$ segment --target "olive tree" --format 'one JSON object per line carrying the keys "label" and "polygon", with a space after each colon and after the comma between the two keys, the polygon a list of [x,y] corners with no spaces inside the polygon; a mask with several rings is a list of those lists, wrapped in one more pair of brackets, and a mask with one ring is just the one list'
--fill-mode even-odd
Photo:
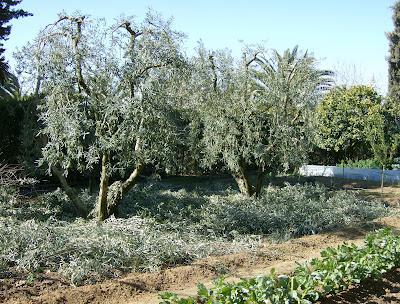
{"label": "olive tree", "polygon": [[122,19],[110,27],[102,20],[92,20],[82,15],[61,15],[57,21],[44,29],[36,40],[36,44],[31,49],[36,51],[30,60],[22,55],[23,63],[30,62],[25,70],[30,75],[34,90],[42,92],[45,96],[40,118],[44,126],[41,132],[46,140],[41,163],[48,165],[49,172],[57,176],[71,200],[82,215],[87,213],[75,190],[69,186],[65,177],[71,169],[84,172],[100,165],[101,173],[97,206],[97,217],[101,221],[117,211],[118,204],[122,198],[137,181],[144,167],[148,164],[169,166],[173,161],[174,146],[179,140],[179,131],[176,125],[174,86],[174,79],[180,66],[185,63],[179,49],[184,35],[172,29],[170,20],[166,21],[150,10],[141,24],[130,18]]}
{"label": "olive tree", "polygon": [[[203,144],[205,165],[212,166],[221,161],[235,178],[242,193],[250,196],[254,194],[259,195],[266,172],[286,171],[304,162],[308,151],[310,136],[310,112],[320,96],[323,85],[327,82],[323,72],[317,70],[314,58],[305,53],[301,55],[296,48],[281,55],[276,51],[268,52],[261,47],[255,48],[245,47],[241,60],[235,61],[228,51],[208,52],[202,47],[197,57],[197,77],[203,80],[195,82],[199,84],[198,91],[202,99],[201,114],[203,126]],[[251,181],[249,171],[250,167],[258,168],[258,172],[255,184]]]}
{"label": "olive tree", "polygon": [[245,106],[250,102],[245,96],[249,91],[247,80],[249,80],[247,69],[242,62],[236,62],[228,50],[210,52],[200,45],[197,55],[192,60],[194,72],[192,76],[191,95],[196,119],[192,120],[193,129],[193,135],[199,139],[197,146],[202,156],[202,163],[207,168],[222,164],[231,172],[238,184],[240,191],[251,195],[253,191],[248,176],[246,160],[250,158],[247,147],[251,138],[247,138],[248,127],[251,122],[249,115],[254,108]]}

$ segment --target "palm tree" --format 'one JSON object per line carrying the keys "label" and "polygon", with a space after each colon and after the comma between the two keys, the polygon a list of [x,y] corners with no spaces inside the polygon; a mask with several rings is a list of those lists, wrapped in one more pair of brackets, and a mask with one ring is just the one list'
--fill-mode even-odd
{"label": "palm tree", "polygon": [[288,49],[281,54],[274,49],[269,57],[257,56],[258,68],[253,71],[255,80],[258,87],[257,91],[260,96],[259,112],[264,118],[264,132],[265,136],[263,140],[264,150],[269,156],[264,158],[269,161],[260,165],[257,179],[255,193],[259,195],[266,170],[273,171],[286,170],[296,168],[304,162],[308,152],[309,140],[312,130],[310,122],[310,114],[323,93],[331,87],[333,82],[331,77],[333,73],[329,71],[324,71],[317,68],[317,63],[314,57],[305,52],[301,53],[296,45],[292,50]]}

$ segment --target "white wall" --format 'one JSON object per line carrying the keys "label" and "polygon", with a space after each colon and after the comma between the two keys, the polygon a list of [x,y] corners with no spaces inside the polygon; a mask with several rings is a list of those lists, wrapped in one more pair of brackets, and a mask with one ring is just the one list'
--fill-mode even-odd
{"label": "white wall", "polygon": [[[299,171],[300,175],[307,176],[313,176],[334,177],[351,179],[371,181],[381,181],[381,170],[377,169],[351,168],[344,168],[333,166],[307,165],[304,165],[306,166],[301,167]],[[385,170],[384,175],[384,181],[394,183],[400,183],[400,170]]]}

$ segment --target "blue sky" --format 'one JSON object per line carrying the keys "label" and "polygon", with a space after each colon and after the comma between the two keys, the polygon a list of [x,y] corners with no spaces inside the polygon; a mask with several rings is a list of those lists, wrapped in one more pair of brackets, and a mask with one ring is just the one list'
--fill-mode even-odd
{"label": "blue sky", "polygon": [[136,16],[141,19],[149,6],[166,17],[174,17],[175,28],[186,33],[188,37],[186,45],[189,54],[201,38],[207,48],[230,48],[235,56],[240,54],[241,40],[247,43],[258,43],[264,41],[267,47],[282,50],[298,45],[301,49],[311,51],[320,61],[321,67],[339,70],[339,80],[350,82],[374,83],[382,93],[386,93],[387,79],[387,69],[386,58],[388,54],[388,45],[385,33],[392,30],[391,10],[394,0],[266,0],[229,1],[207,0],[198,1],[158,0],[141,1],[117,0],[109,1],[101,0],[23,0],[20,6],[35,16],[12,21],[13,27],[10,38],[5,44],[7,51],[6,55],[12,64],[12,52],[34,38],[41,28],[55,20],[60,11],[72,12],[77,10],[95,17],[104,17],[111,21],[122,14]]}

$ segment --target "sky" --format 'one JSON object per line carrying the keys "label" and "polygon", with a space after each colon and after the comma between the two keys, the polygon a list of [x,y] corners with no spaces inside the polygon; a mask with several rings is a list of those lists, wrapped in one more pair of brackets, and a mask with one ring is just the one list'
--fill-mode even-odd
{"label": "sky", "polygon": [[150,0],[146,1],[130,0],[114,0],[110,1],[100,0],[23,0],[20,7],[32,13],[34,16],[12,21],[12,30],[9,40],[5,42],[6,57],[13,67],[12,53],[34,38],[42,28],[56,20],[57,14],[63,11],[70,13],[78,10],[93,17],[104,17],[111,23],[120,15],[136,16],[140,22],[149,7],[154,9],[166,18],[174,17],[174,29],[184,32],[188,36],[185,46],[188,54],[192,53],[198,41],[202,40],[206,47],[210,49],[230,48],[235,56],[239,56],[243,41],[248,44],[263,43],[267,47],[281,51],[299,45],[300,50],[308,50],[319,60],[321,68],[335,70],[338,75],[338,81],[349,85],[359,83],[374,85],[384,95],[387,91],[387,68],[388,44],[385,33],[393,29],[391,8],[396,0],[244,0],[202,0],[193,1],[163,0]]}

